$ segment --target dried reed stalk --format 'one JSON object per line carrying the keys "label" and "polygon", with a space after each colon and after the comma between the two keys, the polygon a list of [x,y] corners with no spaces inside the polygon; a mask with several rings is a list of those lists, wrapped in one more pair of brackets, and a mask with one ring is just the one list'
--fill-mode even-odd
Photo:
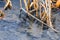
{"label": "dried reed stalk", "polygon": [[[50,25],[48,26],[54,29],[53,26],[52,22],[51,19],[52,21],[51,16],[51,0],[45,0],[45,4],[40,3],[40,5],[44,8],[44,12],[42,13],[40,13],[40,17],[43,22],[46,21],[47,25]],[[41,9],[41,8],[40,7],[40,9]]]}
{"label": "dried reed stalk", "polygon": [[26,0],[24,0],[25,7],[28,12],[28,8]]}
{"label": "dried reed stalk", "polygon": [[[30,0],[28,0],[28,4],[27,4],[26,0],[24,0],[24,4],[25,4],[26,10],[25,10],[22,8],[23,11],[25,11],[26,13],[37,20],[43,24],[47,25],[49,27],[55,31],[58,32],[58,31],[53,28],[53,24],[52,24],[52,21],[51,21],[52,19],[51,19],[51,0],[45,0],[45,4],[43,4],[44,2],[42,1],[42,3],[40,2],[40,18],[41,18],[41,20],[39,19],[30,14],[30,12],[33,12],[34,10],[36,10],[36,16],[38,16],[38,8],[39,8],[38,2],[39,0],[33,0],[33,2],[30,3]],[[29,8],[31,8],[32,6],[34,6],[34,9],[30,11],[29,11]],[[41,6],[44,8],[44,12],[42,13],[41,11],[43,10],[41,10]],[[46,23],[43,22],[46,21]],[[48,23],[46,24],[46,23]],[[41,0],[40,0],[41,1]]]}
{"label": "dried reed stalk", "polygon": [[33,4],[35,11],[36,9],[36,16],[38,16],[38,0],[33,0],[33,3],[32,1],[30,5],[30,0],[28,0],[28,5],[26,1],[27,0],[24,0],[25,5],[27,12],[28,10],[28,9],[32,7]]}
{"label": "dried reed stalk", "polygon": [[38,18],[38,0],[33,0],[34,9],[36,9],[36,15]]}
{"label": "dried reed stalk", "polygon": [[6,0],[6,5],[4,7],[5,11],[7,8],[11,9],[12,8],[12,4],[10,0]]}
{"label": "dried reed stalk", "polygon": [[20,0],[20,8],[22,8],[22,3],[21,2],[23,1]]}
{"label": "dried reed stalk", "polygon": [[53,26],[52,22],[51,19],[52,21],[51,16],[51,3],[50,2],[51,0],[50,1],[48,0],[48,5],[49,9],[47,21],[47,24],[51,26],[52,28]]}
{"label": "dried reed stalk", "polygon": [[28,4],[27,5],[29,9],[30,7],[30,0],[28,0]]}

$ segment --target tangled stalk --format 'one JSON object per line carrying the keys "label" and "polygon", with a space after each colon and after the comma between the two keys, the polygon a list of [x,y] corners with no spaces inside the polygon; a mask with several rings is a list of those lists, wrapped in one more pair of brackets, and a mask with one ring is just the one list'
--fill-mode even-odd
{"label": "tangled stalk", "polygon": [[[51,0],[45,0],[44,2],[43,0],[33,0],[32,2],[30,0],[26,1],[26,0],[23,0],[24,1],[25,7],[26,8],[26,11],[23,9],[26,13],[28,13],[28,15],[32,16],[33,18],[35,18],[36,20],[40,21],[42,24],[45,24],[44,22],[46,22],[46,25],[48,25],[48,27],[50,27],[52,29],[57,32],[58,31],[53,28],[53,24],[52,24],[51,4],[52,3]],[[37,18],[32,15],[31,15],[31,12],[33,12],[33,11],[37,11],[35,12],[37,17],[39,17],[40,16],[40,19]],[[30,11],[29,9],[32,7],[34,7],[34,9]],[[43,22],[41,22],[42,20]],[[43,10],[42,10],[43,7]],[[40,10],[38,11],[38,10]],[[39,12],[39,11],[41,11]],[[42,19],[40,20],[40,19]]]}

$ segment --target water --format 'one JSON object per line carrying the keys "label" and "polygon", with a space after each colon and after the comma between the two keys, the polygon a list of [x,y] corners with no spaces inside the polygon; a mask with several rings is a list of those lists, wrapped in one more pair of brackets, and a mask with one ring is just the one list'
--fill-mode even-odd
{"label": "water", "polygon": [[[5,15],[6,16],[2,19],[4,20],[0,20],[0,40],[60,40],[60,33],[56,33],[52,30],[50,29],[46,30],[42,30],[42,26],[41,26],[36,23],[31,21],[27,18],[26,19],[27,14],[22,11],[23,16],[22,14],[20,17],[20,12],[19,8],[20,8],[19,4],[19,0],[11,0],[13,5],[13,8],[10,10],[8,10],[4,11]],[[60,29],[58,28],[60,28],[59,24],[60,26],[60,21],[57,21],[58,18],[59,19],[60,16],[58,15],[57,14],[56,19],[57,17],[56,22],[55,26],[56,24],[56,29],[60,31]],[[2,3],[2,5],[3,5],[3,4]]]}

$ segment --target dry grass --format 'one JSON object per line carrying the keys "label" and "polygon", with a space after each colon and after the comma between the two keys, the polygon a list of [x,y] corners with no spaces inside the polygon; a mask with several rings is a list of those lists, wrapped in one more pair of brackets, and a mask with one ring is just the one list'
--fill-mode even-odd
{"label": "dry grass", "polygon": [[6,0],[6,5],[4,7],[5,11],[7,8],[11,9],[12,8],[12,4],[10,0]]}
{"label": "dry grass", "polygon": [[[51,9],[52,7],[51,7],[51,3],[53,2],[51,0],[45,0],[45,4],[44,1],[41,1],[41,0],[34,0],[31,3],[30,0],[26,1],[26,0],[24,0],[25,8],[26,8],[26,11],[28,13],[28,15],[32,16],[33,18],[35,18],[36,20],[40,21],[42,24],[45,24],[44,21],[46,22],[46,25],[48,25],[48,27],[49,27],[55,31],[57,31],[53,28],[53,25],[51,20],[52,20],[52,16],[51,16],[52,14],[51,14]],[[33,15],[31,15],[31,12],[36,11],[36,15],[38,17],[40,16],[40,19],[39,19],[33,16]],[[32,10],[31,11],[29,10],[33,5],[34,9]],[[44,8],[44,10],[42,11],[42,8]],[[39,9],[40,13],[38,12]],[[41,22],[42,20],[43,22]],[[41,14],[39,15],[39,14]],[[40,19],[42,19],[40,20]],[[41,12],[42,11],[42,12]]]}
{"label": "dry grass", "polygon": [[30,5],[30,0],[28,0],[28,5],[26,1],[27,0],[24,0],[25,6],[27,11],[30,11],[27,9],[30,9],[33,5],[34,7],[34,8],[36,11],[36,16],[38,16],[38,0],[33,0],[33,3],[32,1]]}

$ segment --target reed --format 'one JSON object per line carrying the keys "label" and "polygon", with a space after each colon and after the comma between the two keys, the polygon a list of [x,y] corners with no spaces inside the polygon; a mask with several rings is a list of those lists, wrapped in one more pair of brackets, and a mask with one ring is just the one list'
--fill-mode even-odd
{"label": "reed", "polygon": [[28,0],[28,5],[26,1],[27,0],[24,0],[25,5],[27,12],[28,10],[29,9],[33,6],[36,11],[36,16],[38,16],[38,0],[33,0],[30,4],[30,0]]}
{"label": "reed", "polygon": [[[51,7],[51,3],[53,2],[51,0],[45,0],[44,2],[43,0],[34,0],[32,2],[29,0],[28,1],[24,0],[25,8],[26,8],[26,11],[28,13],[28,15],[32,16],[33,18],[37,19],[38,21],[40,21],[42,24],[46,24],[44,22],[46,22],[47,25],[48,25],[48,27],[49,27],[55,31],[57,31],[53,28],[53,24],[52,24],[52,14],[51,14],[51,9],[52,7]],[[33,15],[31,15],[31,12],[36,11],[35,13],[37,14],[35,15],[36,17],[34,17]],[[34,9],[32,10],[31,11],[29,10],[31,7],[34,7]],[[39,17],[40,19],[36,18]],[[41,9],[43,8],[44,10]],[[41,22],[42,20],[43,22]],[[40,10],[38,11],[38,10]],[[42,19],[40,20],[40,19]],[[40,11],[40,12],[39,12]],[[40,17],[39,17],[40,16]]]}
{"label": "reed", "polygon": [[6,5],[4,6],[4,10],[7,10],[8,8],[11,9],[12,8],[12,4],[10,0],[6,0]]}

